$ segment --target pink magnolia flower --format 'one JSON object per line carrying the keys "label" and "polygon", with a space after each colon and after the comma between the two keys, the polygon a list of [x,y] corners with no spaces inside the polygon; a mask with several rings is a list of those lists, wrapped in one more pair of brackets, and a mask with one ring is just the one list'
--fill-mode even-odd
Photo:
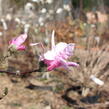
{"label": "pink magnolia flower", "polygon": [[17,50],[25,50],[26,49],[25,45],[22,45],[25,41],[27,38],[27,34],[22,34],[19,36],[14,38],[10,41],[9,42],[10,46],[8,47],[12,47],[16,49]]}
{"label": "pink magnolia flower", "polygon": [[42,62],[43,60],[46,65],[47,63],[47,70],[51,71],[52,70],[59,67],[63,67],[67,69],[69,69],[69,65],[70,66],[76,67],[80,65],[76,64],[78,63],[72,62],[67,61],[68,58],[73,55],[73,53],[75,45],[74,43],[70,43],[68,44],[64,42],[61,42],[55,45],[54,36],[54,32],[53,30],[51,41],[51,46],[52,44],[51,50],[48,51],[41,56],[40,55],[40,59]]}

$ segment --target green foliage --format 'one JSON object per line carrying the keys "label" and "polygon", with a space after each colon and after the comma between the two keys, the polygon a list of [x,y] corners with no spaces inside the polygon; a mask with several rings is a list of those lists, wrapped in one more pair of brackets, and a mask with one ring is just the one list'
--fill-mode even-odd
{"label": "green foliage", "polygon": [[79,7],[79,0],[72,0],[73,7],[75,8]]}
{"label": "green foliage", "polygon": [[104,4],[108,6],[109,6],[109,0],[104,0]]}
{"label": "green foliage", "polygon": [[18,6],[16,7],[21,7],[25,5],[28,1],[29,0],[10,0],[10,1],[12,4]]}
{"label": "green foliage", "polygon": [[[83,9],[87,10],[94,9],[95,9],[95,8],[97,5],[97,1],[95,0],[82,0]],[[72,0],[73,7],[75,8],[79,8],[80,6],[80,0]]]}
{"label": "green foliage", "polygon": [[8,93],[8,89],[7,86],[4,90],[4,94],[2,95],[6,96]]}
{"label": "green foliage", "polygon": [[21,107],[23,105],[20,103],[14,102],[16,103],[14,103],[9,104],[14,107]]}
{"label": "green foliage", "polygon": [[62,108],[65,109],[74,109],[69,107],[70,106],[66,106]]}

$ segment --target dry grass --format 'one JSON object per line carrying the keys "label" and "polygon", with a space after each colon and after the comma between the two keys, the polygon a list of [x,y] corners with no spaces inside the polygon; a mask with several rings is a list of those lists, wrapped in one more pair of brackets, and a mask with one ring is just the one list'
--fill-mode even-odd
{"label": "dry grass", "polygon": [[[49,80],[41,79],[41,75],[45,72],[42,67],[42,70],[37,72],[33,72],[30,74],[24,77],[25,76],[22,77],[18,75],[14,75],[0,74],[0,81],[1,79],[0,86],[0,99],[1,97],[0,105],[1,103],[0,108],[3,109],[58,109],[94,109],[108,109],[109,107],[109,90],[108,86],[109,78],[108,80],[109,74],[108,76],[109,68],[109,58],[108,51],[109,53],[109,48],[108,44],[99,47],[99,44],[94,43],[96,42],[96,41],[94,37],[92,37],[95,30],[90,30],[91,28],[87,31],[91,31],[88,35],[91,37],[87,37],[84,41],[82,35],[86,33],[81,28],[75,24],[71,24],[73,23],[71,22],[67,24],[67,23],[60,25],[56,32],[57,37],[56,37],[58,41],[64,41],[68,38],[67,42],[73,42],[73,36],[76,37],[75,32],[80,34],[81,37],[75,38],[78,47],[76,49],[74,55],[71,59],[71,61],[79,62],[80,66],[79,68],[72,68],[72,72],[68,72],[63,69],[58,69],[54,71],[51,72],[51,79]],[[43,36],[49,34],[49,26],[47,30],[44,28],[36,28],[32,26],[29,33],[29,37],[26,43],[27,47],[28,47],[28,51],[20,53],[10,58],[9,57],[8,66],[6,66],[6,68],[7,69],[12,72],[16,72],[18,70],[25,72],[32,71],[30,70],[38,69],[39,65],[38,60],[38,51],[40,54],[41,50],[38,48],[31,48],[28,46],[30,42],[37,42],[45,39],[49,37],[45,36]],[[8,46],[8,41],[14,36],[16,36],[22,32],[22,30],[23,26],[22,26],[18,28],[13,26],[11,30],[11,28],[0,38],[1,42],[5,39],[6,39],[6,36],[9,36],[5,42],[6,43],[1,43],[1,47],[0,49],[3,50],[3,44],[6,44],[6,49]],[[94,75],[98,78],[104,81],[105,84],[103,86],[99,86],[93,82],[90,78],[91,75]],[[8,88],[8,94],[5,96],[3,96],[5,87]],[[13,28],[15,29],[16,28],[16,31],[12,32]],[[84,46],[78,44],[80,41],[83,45]],[[53,27],[54,30],[57,27]],[[39,32],[34,32],[37,30]],[[2,37],[4,37],[3,39],[2,41]],[[6,50],[2,52],[4,53]],[[4,71],[5,69],[5,68],[3,68]],[[65,32],[63,31],[66,30]]]}

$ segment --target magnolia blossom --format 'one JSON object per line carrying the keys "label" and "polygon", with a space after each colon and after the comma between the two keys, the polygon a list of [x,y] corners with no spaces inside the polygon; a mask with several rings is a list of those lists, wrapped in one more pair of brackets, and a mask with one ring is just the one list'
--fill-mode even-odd
{"label": "magnolia blossom", "polygon": [[69,65],[70,66],[76,67],[80,65],[76,64],[78,63],[72,62],[67,61],[68,58],[73,55],[73,52],[75,45],[76,44],[72,43],[68,44],[64,42],[61,42],[55,45],[54,36],[54,32],[53,30],[51,41],[51,46],[52,44],[51,50],[47,51],[47,52],[40,56],[40,59],[42,62],[43,60],[46,65],[47,63],[47,70],[50,71],[54,69],[59,67],[63,67],[67,69],[69,69]]}
{"label": "magnolia blossom", "polygon": [[27,38],[27,34],[23,34],[19,36],[15,38],[14,38],[10,41],[9,42],[10,45],[9,48],[13,47],[14,48],[17,50],[25,50],[26,48],[24,44],[23,46],[23,44]]}
{"label": "magnolia blossom", "polygon": [[46,52],[44,52],[45,51],[44,47],[42,43],[31,43],[30,46],[39,45],[41,45],[42,49],[43,48],[43,54],[40,55],[40,61],[43,61],[47,66],[47,70],[50,71],[56,68],[63,67],[68,70],[69,70],[69,66],[76,67],[80,66],[76,63],[75,62],[71,62],[67,61],[68,58],[73,55],[73,53],[75,45],[74,43],[70,43],[68,44],[64,42],[61,42],[55,45],[54,36],[54,30],[52,33],[51,43],[52,47],[51,45],[51,50],[49,50]]}

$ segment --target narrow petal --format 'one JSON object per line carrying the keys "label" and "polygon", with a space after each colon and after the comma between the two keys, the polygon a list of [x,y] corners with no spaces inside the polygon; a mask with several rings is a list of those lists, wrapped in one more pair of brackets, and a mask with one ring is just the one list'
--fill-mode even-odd
{"label": "narrow petal", "polygon": [[60,60],[61,66],[59,67],[63,67],[68,70],[69,70],[69,67],[66,61],[66,60],[60,58]]}
{"label": "narrow petal", "polygon": [[75,62],[67,62],[68,67],[69,66],[78,67],[80,65]]}
{"label": "narrow petal", "polygon": [[30,43],[30,46],[35,46],[39,44],[40,43]]}
{"label": "narrow petal", "polygon": [[19,50],[25,50],[27,48],[23,45],[21,45],[16,49]]}
{"label": "narrow petal", "polygon": [[69,43],[71,44],[67,44],[67,46],[64,51],[66,54],[66,55],[71,56],[73,55],[74,47],[75,49],[75,44],[73,43]]}
{"label": "narrow petal", "polygon": [[44,46],[40,41],[39,45],[40,44],[43,51],[42,51],[44,55],[45,50]]}
{"label": "narrow petal", "polygon": [[64,54],[62,56],[63,59],[67,59],[71,56],[73,55],[73,51],[74,51],[75,44],[71,43],[69,44],[67,44],[67,45],[63,51],[60,53]]}
{"label": "narrow petal", "polygon": [[47,68],[48,71],[50,71],[56,68],[60,67],[60,65],[61,65],[59,61],[51,61],[53,62],[49,63],[50,64]]}
{"label": "narrow petal", "polygon": [[20,36],[16,38],[15,43],[18,47],[19,46],[24,43],[27,38],[27,34],[24,34],[20,35]]}
{"label": "narrow petal", "polygon": [[67,46],[67,43],[61,42],[57,44],[56,45],[54,50],[57,56],[59,56],[61,52],[62,53],[63,53],[64,56],[63,50],[64,52],[64,50]]}
{"label": "narrow petal", "polygon": [[56,67],[53,63],[53,65],[47,67],[47,70],[50,71],[56,68]]}
{"label": "narrow petal", "polygon": [[30,46],[33,46],[40,45],[43,51],[42,51],[44,55],[44,53],[45,49],[42,43],[40,42],[38,43],[30,43]]}
{"label": "narrow petal", "polygon": [[55,46],[55,41],[54,37],[55,31],[53,29],[51,40],[51,47],[52,45],[51,49],[53,49]]}
{"label": "narrow petal", "polygon": [[12,38],[9,42],[9,44],[15,44],[16,42],[17,37]]}
{"label": "narrow petal", "polygon": [[44,58],[47,60],[55,60],[55,57],[56,55],[54,51],[48,51],[44,54]]}

